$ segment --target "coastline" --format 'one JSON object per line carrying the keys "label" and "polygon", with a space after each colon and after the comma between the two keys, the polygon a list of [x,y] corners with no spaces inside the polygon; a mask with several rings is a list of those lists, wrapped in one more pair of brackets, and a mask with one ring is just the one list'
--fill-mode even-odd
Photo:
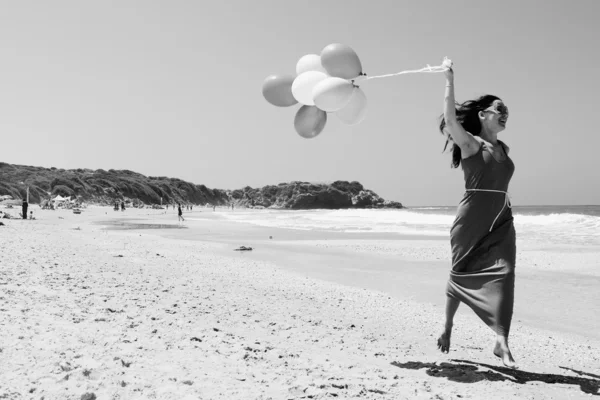
{"label": "coastline", "polygon": [[[445,287],[449,271],[450,249],[447,237],[378,233],[350,233],[298,230],[257,226],[222,219],[221,212],[207,210],[186,215],[194,215],[193,219],[187,218],[186,229],[166,229],[153,231],[159,236],[170,239],[207,241],[229,246],[221,254],[228,255],[233,248],[241,245],[255,247],[255,251],[242,254],[245,259],[273,263],[286,270],[300,275],[363,289],[380,291],[399,299],[413,299],[443,308],[445,304]],[[528,243],[521,240],[518,244],[515,313],[515,325],[521,323],[531,327],[587,337],[600,341],[600,292],[594,289],[600,286],[600,247],[566,245],[556,246],[543,246],[538,243]],[[137,222],[156,224],[167,223],[174,219],[168,214],[156,214],[141,219],[121,220],[124,224]],[[465,307],[461,307],[458,315],[472,313]]]}
{"label": "coastline", "polygon": [[[0,393],[8,398],[78,398],[92,392],[99,398],[152,398],[169,399],[216,398],[322,398],[335,395],[339,398],[505,398],[510,395],[532,398],[576,398],[600,393],[600,340],[584,326],[572,325],[565,330],[546,324],[544,330],[524,312],[541,305],[521,296],[531,290],[553,306],[550,315],[573,314],[570,305],[555,297],[562,292],[570,302],[577,293],[594,295],[583,283],[594,284],[596,276],[529,267],[518,267],[516,307],[511,341],[521,372],[504,369],[491,355],[492,334],[465,306],[459,309],[451,354],[442,356],[434,346],[443,316],[443,289],[448,271],[447,243],[441,239],[296,231],[251,226],[221,219],[204,209],[192,212],[187,229],[139,230],[106,230],[101,222],[129,220],[177,225],[176,216],[149,210],[128,210],[124,213],[94,206],[78,216],[66,211],[38,211],[36,221],[9,220],[2,228],[4,252],[0,290],[6,306],[2,307],[2,357]],[[527,256],[539,262],[557,257],[533,248]],[[252,252],[232,251],[242,245],[254,247]],[[594,318],[579,314],[584,323],[593,324]],[[567,285],[573,285],[573,292],[563,292]],[[560,252],[566,261],[569,253]]]}

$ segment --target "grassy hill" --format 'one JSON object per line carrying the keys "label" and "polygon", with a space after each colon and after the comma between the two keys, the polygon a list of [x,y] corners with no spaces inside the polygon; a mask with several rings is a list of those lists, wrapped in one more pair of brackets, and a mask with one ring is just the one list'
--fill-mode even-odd
{"label": "grassy hill", "polygon": [[26,197],[26,188],[29,187],[31,203],[38,203],[43,200],[55,195],[77,197],[87,202],[103,204],[113,204],[115,200],[130,200],[147,204],[161,204],[161,200],[166,203],[221,204],[227,204],[229,197],[227,191],[210,189],[203,185],[198,185],[175,178],[161,177],[150,177],[128,170],[98,170],[80,169],[70,170],[6,164],[0,162],[0,195],[10,195],[17,200]]}
{"label": "grassy hill", "polygon": [[136,204],[154,205],[169,203],[226,205],[232,203],[243,206],[295,209],[328,208],[402,208],[401,203],[385,201],[372,191],[366,189],[358,182],[337,181],[330,184],[316,184],[305,182],[293,182],[256,188],[247,187],[237,190],[212,189],[175,178],[146,176],[129,170],[104,170],[74,169],[70,170],[8,164],[0,162],[0,196],[9,195],[16,199],[26,198],[26,188],[29,187],[30,203],[39,203],[57,195],[75,197],[89,203],[112,205],[117,200],[128,200]]}

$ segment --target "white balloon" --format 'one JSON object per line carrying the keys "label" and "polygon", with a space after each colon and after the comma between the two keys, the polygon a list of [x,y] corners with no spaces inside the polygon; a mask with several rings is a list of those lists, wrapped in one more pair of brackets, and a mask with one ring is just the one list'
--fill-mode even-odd
{"label": "white balloon", "polygon": [[348,125],[352,125],[360,123],[364,119],[366,115],[367,105],[367,99],[365,93],[359,88],[355,88],[354,92],[347,105],[335,113],[339,119],[344,123]]}
{"label": "white balloon", "polygon": [[296,70],[297,76],[305,72],[312,71],[317,71],[327,73],[325,69],[321,63],[321,56],[314,54],[309,54],[300,58],[296,66]]}
{"label": "white balloon", "polygon": [[313,97],[315,105],[320,109],[327,112],[335,112],[347,105],[351,98],[355,88],[353,84],[348,80],[336,77],[328,77],[317,84],[313,90]]}
{"label": "white balloon", "polygon": [[292,93],[295,99],[300,103],[305,105],[314,106],[315,104],[313,98],[313,89],[317,84],[327,78],[326,73],[315,71],[307,71],[296,77],[292,85]]}

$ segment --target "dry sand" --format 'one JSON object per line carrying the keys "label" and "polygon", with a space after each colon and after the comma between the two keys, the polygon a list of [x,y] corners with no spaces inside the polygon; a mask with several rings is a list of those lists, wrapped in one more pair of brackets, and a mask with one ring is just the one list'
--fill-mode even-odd
{"label": "dry sand", "polygon": [[[226,221],[206,209],[186,213],[188,229],[148,230],[107,230],[93,222],[130,218],[142,222],[177,225],[174,210],[165,215],[155,210],[127,210],[124,214],[107,208],[91,208],[77,216],[68,211],[38,211],[36,221],[6,220],[0,230],[0,399],[298,399],[302,398],[421,399],[570,399],[600,396],[600,351],[598,303],[598,253],[567,248],[549,249],[523,245],[519,258],[525,260],[517,278],[517,301],[510,343],[521,370],[506,370],[491,354],[494,336],[464,305],[458,312],[451,353],[438,354],[435,344],[443,318],[443,289],[447,272],[447,244],[438,240],[417,240],[291,231],[251,227]],[[253,252],[234,252],[239,245],[254,246]],[[552,314],[559,322],[552,325]]]}

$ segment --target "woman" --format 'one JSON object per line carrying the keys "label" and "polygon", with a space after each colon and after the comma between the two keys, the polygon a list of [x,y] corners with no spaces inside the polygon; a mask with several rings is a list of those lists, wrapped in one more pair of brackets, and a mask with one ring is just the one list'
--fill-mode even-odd
{"label": "woman", "polygon": [[451,229],[452,268],[447,287],[447,295],[445,328],[438,340],[438,348],[443,352],[449,352],[453,318],[461,301],[469,306],[497,335],[493,352],[507,367],[515,368],[515,363],[508,345],[508,338],[513,310],[516,249],[512,211],[507,191],[509,183],[514,171],[514,164],[508,156],[508,147],[496,137],[504,129],[508,118],[508,110],[500,98],[488,94],[455,107],[453,69],[446,70],[446,86],[444,112],[440,126],[441,131],[452,143],[452,167],[463,166],[466,192],[458,207],[457,215]]}

